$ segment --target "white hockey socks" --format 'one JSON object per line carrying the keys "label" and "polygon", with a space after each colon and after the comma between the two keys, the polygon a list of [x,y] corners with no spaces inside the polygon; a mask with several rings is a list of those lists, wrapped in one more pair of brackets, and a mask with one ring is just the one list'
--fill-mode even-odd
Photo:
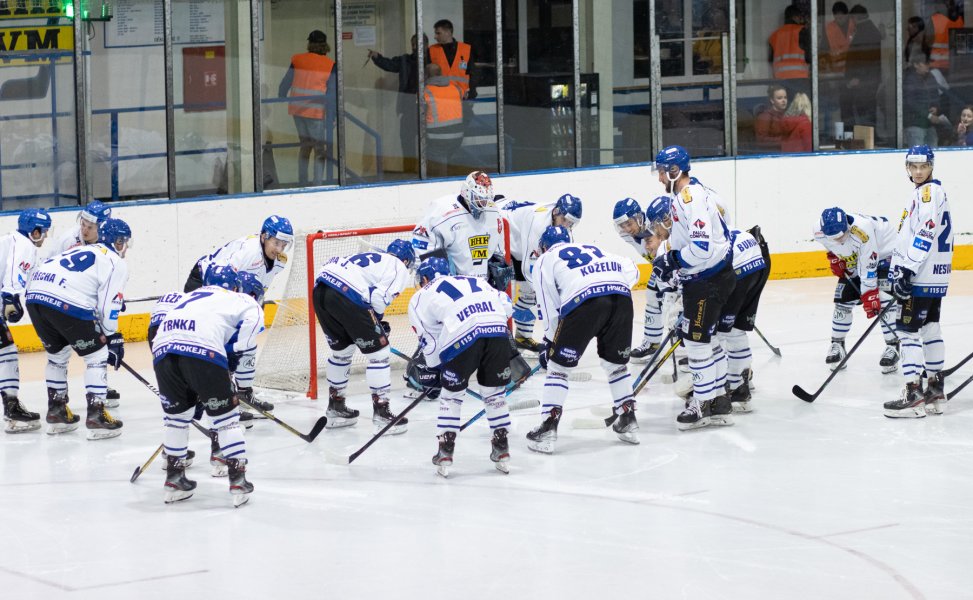
{"label": "white hockey socks", "polygon": [[[514,304],[515,311],[528,310],[533,311],[536,304],[536,294],[530,282],[517,282],[517,298]],[[526,320],[514,318],[516,336],[532,338],[533,334],[535,319]]]}
{"label": "white hockey socks", "polygon": [[332,354],[328,359],[326,367],[326,374],[330,388],[340,391],[344,390],[348,384],[350,370],[351,360],[356,348],[354,345],[350,345],[344,349],[336,351],[332,349]]}
{"label": "white hockey socks", "polygon": [[542,394],[542,410],[541,415],[546,419],[549,415],[552,408],[561,408],[563,405],[569,390],[569,377],[572,369],[558,364],[552,360],[548,362],[548,367]]}
{"label": "white hockey socks", "polygon": [[511,426],[511,421],[505,394],[505,387],[484,387],[481,389],[486,415],[491,431],[500,428],[505,428],[509,429]]}
{"label": "white hockey socks", "polygon": [[713,350],[714,364],[716,371],[716,376],[715,385],[717,386],[716,395],[722,395],[725,391],[725,385],[727,381],[728,367],[728,361],[727,356],[723,348],[715,334],[711,341],[711,346]]}
{"label": "white hockey socks", "polygon": [[733,391],[742,384],[742,374],[744,370],[750,367],[752,360],[752,355],[748,337],[746,332],[739,329],[733,328],[730,332],[717,334],[727,354],[727,381]]}
{"label": "white hockey socks", "polygon": [[[372,394],[383,397],[387,396],[391,388],[390,357],[391,354],[390,349],[387,345],[376,352],[365,355],[368,361],[366,372],[366,381]],[[345,379],[347,380],[347,366]],[[349,346],[349,348],[354,348],[354,346]]]}
{"label": "white hockey socks", "polygon": [[104,401],[107,394],[107,370],[108,348],[105,346],[100,349],[90,354],[83,357],[86,367],[84,378],[86,393],[92,395],[98,401]]}
{"label": "white hockey socks", "polygon": [[176,458],[182,458],[186,457],[188,450],[189,427],[195,412],[195,406],[181,413],[169,414],[164,414],[163,423],[164,430],[163,435],[163,443],[165,454]]}
{"label": "white hockey socks", "polygon": [[67,391],[67,375],[68,365],[72,350],[70,346],[67,346],[57,353],[47,353],[47,362],[45,370],[46,383],[47,387],[58,391]]}
{"label": "white hockey socks", "polygon": [[834,308],[832,324],[832,340],[839,341],[844,340],[851,328],[853,321],[853,313],[854,305],[847,303],[835,303]]}
{"label": "white hockey socks", "polygon": [[461,426],[461,411],[463,400],[466,394],[466,388],[455,391],[448,390],[444,388],[440,395],[439,402],[440,400],[439,413],[437,419],[437,432],[440,434],[451,431],[458,434]]}
{"label": "white hockey socks", "polygon": [[642,341],[643,345],[647,342],[653,344],[661,343],[663,336],[663,331],[662,304],[660,299],[658,293],[650,289],[651,290],[647,290],[644,316],[643,339]]}
{"label": "white hockey socks", "polygon": [[221,452],[224,458],[228,459],[233,458],[242,459],[246,459],[246,445],[243,430],[239,423],[240,414],[238,408],[234,408],[227,413],[212,418],[213,423],[213,427],[217,432]]}
{"label": "white hockey socks", "polygon": [[627,364],[617,364],[601,359],[601,365],[607,376],[611,394],[613,401],[613,410],[614,414],[618,414],[622,412],[621,406],[627,401],[634,399],[631,378]]}
{"label": "white hockey socks", "polygon": [[17,346],[14,343],[4,348],[0,349],[0,389],[9,396],[19,396],[19,367]]}
{"label": "white hockey socks", "polygon": [[921,328],[920,333],[923,345],[924,361],[925,369],[930,376],[944,369],[945,349],[945,345],[941,333],[940,322],[928,323]]}
{"label": "white hockey socks", "polygon": [[692,341],[685,341],[690,369],[693,379],[693,398],[701,402],[711,400],[723,391],[722,381],[717,384],[719,375],[712,344]]}
{"label": "white hockey socks", "polygon": [[903,331],[900,329],[899,334],[901,342],[901,367],[906,383],[912,382],[919,383],[924,361],[923,345],[918,332]]}

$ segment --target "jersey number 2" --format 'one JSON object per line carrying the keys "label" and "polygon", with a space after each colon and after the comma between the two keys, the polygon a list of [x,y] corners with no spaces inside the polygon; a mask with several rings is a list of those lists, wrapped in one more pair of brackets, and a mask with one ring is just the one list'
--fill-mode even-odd
{"label": "jersey number 2", "polygon": [[949,241],[949,235],[951,231],[951,220],[950,213],[947,211],[943,213],[942,222],[943,229],[938,238],[938,252],[951,252],[952,247]]}

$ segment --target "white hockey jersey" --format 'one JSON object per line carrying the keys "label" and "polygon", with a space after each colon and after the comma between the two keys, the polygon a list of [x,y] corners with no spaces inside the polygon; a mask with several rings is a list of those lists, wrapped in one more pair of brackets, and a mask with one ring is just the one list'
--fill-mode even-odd
{"label": "white hockey jersey", "polygon": [[723,268],[730,257],[732,250],[729,239],[729,229],[721,216],[714,192],[692,179],[689,185],[682,189],[672,200],[673,222],[668,246],[678,251],[680,267],[679,275],[683,282],[711,276]]}
{"label": "white hockey jersey", "polygon": [[584,301],[595,297],[614,294],[631,296],[631,289],[638,280],[639,274],[634,262],[627,258],[603,252],[595,246],[570,243],[559,243],[549,248],[540,258],[535,266],[534,282],[538,297],[539,318],[544,322],[544,338],[552,341],[559,322]]}
{"label": "white hockey jersey", "polygon": [[815,240],[819,242],[829,251],[845,262],[847,272],[852,276],[858,276],[861,281],[861,294],[877,288],[879,263],[890,258],[896,244],[896,230],[886,218],[852,213],[848,213],[849,227],[845,240],[840,243],[826,236],[818,228],[814,232]]}
{"label": "white hockey jersey", "polygon": [[59,254],[75,247],[85,245],[81,235],[81,227],[79,223],[59,237],[54,247],[52,255],[55,254]]}
{"label": "white hockey jersey", "polygon": [[114,249],[100,243],[77,247],[52,257],[40,264],[31,276],[27,287],[26,302],[52,307],[78,319],[98,321],[105,335],[116,333],[118,326],[118,316],[123,303],[123,290],[128,278],[127,265]]}
{"label": "white hockey jersey", "polygon": [[741,279],[768,267],[757,241],[749,232],[733,230],[730,235],[733,246],[733,268],[737,279]]}
{"label": "white hockey jersey", "polygon": [[197,358],[227,368],[227,353],[234,353],[242,355],[237,376],[238,383],[246,388],[252,379],[241,378],[243,364],[252,364],[256,351],[256,337],[263,329],[263,311],[254,299],[248,295],[230,291],[216,286],[205,286],[189,293],[165,295],[154,308],[152,318],[158,325],[158,331],[152,343],[154,362],[160,361],[167,353]]}
{"label": "white hockey jersey", "polygon": [[429,210],[413,231],[412,243],[418,258],[437,250],[444,249],[450,263],[451,273],[486,278],[488,274],[487,260],[494,255],[504,256],[504,224],[499,212],[493,203],[484,209],[478,220],[474,219],[467,209],[460,204],[458,196],[452,195],[434,199]]}
{"label": "white hockey jersey", "polygon": [[723,198],[714,190],[703,184],[695,177],[690,177],[690,185],[698,185],[706,191],[710,200],[716,207],[728,230],[733,230],[733,220],[727,204]]}
{"label": "white hockey jersey", "polygon": [[909,204],[903,210],[891,261],[890,278],[894,273],[895,267],[900,266],[913,272],[913,297],[942,297],[946,295],[952,266],[953,244],[953,235],[950,208],[946,193],[938,180],[933,180],[918,187],[913,194]]}
{"label": "white hockey jersey", "polygon": [[197,262],[200,268],[200,275],[205,276],[206,271],[211,264],[222,265],[228,265],[239,271],[246,271],[255,275],[262,284],[265,290],[269,288],[275,276],[286,268],[288,258],[284,253],[280,253],[272,266],[268,270],[266,263],[260,236],[255,234],[234,240],[226,244],[211,254],[200,258]]}
{"label": "white hockey jersey", "polygon": [[509,199],[505,199],[497,205],[510,230],[510,253],[513,260],[520,263],[522,272],[527,280],[532,280],[531,269],[541,253],[539,244],[541,236],[546,229],[552,225],[552,213],[555,203],[543,204],[538,204],[527,202],[520,202]]}
{"label": "white hockey jersey", "polygon": [[0,290],[3,294],[20,295],[23,301],[23,294],[28,282],[32,270],[36,267],[37,259],[37,247],[24,235],[16,230],[0,238],[0,265],[3,269],[3,273],[0,279]]}
{"label": "white hockey jersey", "polygon": [[504,293],[496,290],[478,278],[459,276],[440,276],[415,293],[411,299],[408,310],[410,322],[419,339],[419,346],[425,356],[428,365],[434,367],[450,361],[481,337],[508,337],[507,321],[512,314],[512,307],[509,297]]}
{"label": "white hockey jersey", "polygon": [[411,280],[410,272],[401,260],[390,254],[375,252],[368,252],[345,257],[332,257],[318,274],[315,280],[333,288],[356,304],[366,309],[370,308],[381,317],[389,306]]}

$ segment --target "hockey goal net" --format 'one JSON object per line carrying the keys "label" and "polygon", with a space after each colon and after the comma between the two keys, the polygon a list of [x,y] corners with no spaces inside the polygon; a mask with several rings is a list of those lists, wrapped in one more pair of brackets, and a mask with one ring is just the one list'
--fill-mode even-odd
{"label": "hockey goal net", "polygon": [[[321,388],[326,395],[326,364],[330,352],[325,337],[316,320],[312,304],[312,295],[316,274],[327,260],[335,256],[347,256],[363,252],[384,251],[394,239],[410,240],[414,225],[396,225],[392,226],[309,233],[297,237],[304,240],[304,248],[295,248],[293,261],[282,298],[278,301],[272,324],[262,345],[257,363],[255,386],[292,392],[306,393],[309,398],[317,398]],[[411,356],[418,344],[409,324],[407,313],[408,303],[414,290],[408,286],[384,314],[392,329],[389,340],[392,347]],[[355,352],[352,365],[352,373],[363,373],[366,361],[361,352]],[[406,362],[392,356],[392,368],[403,368]]]}

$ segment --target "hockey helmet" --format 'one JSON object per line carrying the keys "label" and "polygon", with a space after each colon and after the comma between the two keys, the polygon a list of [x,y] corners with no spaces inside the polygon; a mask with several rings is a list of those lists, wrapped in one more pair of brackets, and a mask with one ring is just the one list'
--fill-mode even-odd
{"label": "hockey helmet", "polygon": [[237,291],[240,289],[239,278],[239,273],[232,267],[228,265],[217,265],[211,264],[207,269],[203,278],[204,285],[220,287],[232,291]]}
{"label": "hockey helmet", "polygon": [[564,194],[555,203],[552,213],[552,217],[564,217],[567,228],[571,229],[580,221],[582,214],[582,203],[581,199],[570,194]]}
{"label": "hockey helmet", "polygon": [[671,211],[672,205],[670,197],[666,196],[658,196],[650,202],[645,211],[645,219],[647,223],[654,224],[658,223],[668,228],[665,224],[667,220],[671,219]]}
{"label": "hockey helmet", "polygon": [[666,173],[670,181],[675,181],[682,173],[686,173],[690,171],[690,156],[687,150],[681,146],[673,145],[665,148],[658,153],[655,159],[655,167],[657,171],[661,171]]}
{"label": "hockey helmet", "polygon": [[616,202],[613,212],[613,220],[616,230],[619,235],[623,235],[636,236],[643,230],[645,217],[640,206],[637,201],[631,198],[625,198]]}
{"label": "hockey helmet", "polygon": [[821,215],[820,222],[820,231],[826,236],[833,239],[840,237],[848,230],[848,215],[844,210],[838,207],[832,207],[824,210]]}
{"label": "hockey helmet", "polygon": [[113,249],[124,257],[124,252],[131,244],[132,233],[128,224],[123,220],[109,217],[99,226],[99,242]]}
{"label": "hockey helmet", "polygon": [[294,232],[291,222],[287,218],[276,215],[272,215],[263,222],[261,233],[280,240],[290,247],[294,240]]}
{"label": "hockey helmet", "polygon": [[410,242],[399,239],[395,239],[388,246],[386,252],[391,255],[396,257],[402,261],[406,267],[412,267],[415,261],[415,252]]}
{"label": "hockey helmet", "polygon": [[250,296],[259,301],[264,296],[264,287],[260,280],[252,273],[248,271],[240,271],[236,273],[237,281],[237,287],[239,292]]}
{"label": "hockey helmet", "polygon": [[100,201],[94,200],[81,210],[78,216],[79,218],[94,224],[100,224],[111,217],[112,209]]}
{"label": "hockey helmet", "polygon": [[28,208],[22,210],[18,217],[18,232],[34,240],[32,235],[35,230],[39,229],[42,234],[46,234],[52,224],[52,219],[46,210],[42,208]]}
{"label": "hockey helmet", "polygon": [[420,285],[424,285],[423,280],[433,281],[438,275],[449,275],[449,265],[447,260],[436,256],[424,259],[419,266],[416,273],[417,281]]}
{"label": "hockey helmet", "polygon": [[906,161],[906,165],[917,163],[929,163],[931,166],[934,162],[934,151],[927,145],[914,145],[907,150]]}
{"label": "hockey helmet", "polygon": [[556,244],[570,242],[571,240],[570,231],[564,227],[560,227],[550,226],[545,229],[540,238],[540,247],[543,253],[544,252]]}
{"label": "hockey helmet", "polygon": [[484,209],[492,203],[495,197],[492,182],[488,174],[482,171],[474,171],[468,175],[462,186],[460,195],[466,202],[473,217],[478,219]]}

